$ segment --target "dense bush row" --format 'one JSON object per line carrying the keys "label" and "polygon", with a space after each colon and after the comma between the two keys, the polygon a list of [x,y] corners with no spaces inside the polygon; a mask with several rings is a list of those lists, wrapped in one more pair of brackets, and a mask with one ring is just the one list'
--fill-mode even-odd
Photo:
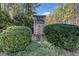
{"label": "dense bush row", "polygon": [[44,28],[44,32],[48,42],[49,42],[55,45],[56,46],[58,46],[65,49],[72,51],[77,50],[79,47],[79,27],[74,25],[62,24],[52,24],[54,25],[49,25]]}
{"label": "dense bush row", "polygon": [[1,33],[0,34],[0,45],[3,51],[9,53],[15,52],[18,51],[24,50],[26,46],[30,43],[32,35],[32,31],[27,27],[23,26],[17,26],[13,27],[10,27],[6,29],[6,30]]}

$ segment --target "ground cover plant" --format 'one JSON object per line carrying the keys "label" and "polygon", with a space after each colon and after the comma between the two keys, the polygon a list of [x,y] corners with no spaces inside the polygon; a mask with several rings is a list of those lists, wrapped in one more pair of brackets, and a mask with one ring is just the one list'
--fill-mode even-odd
{"label": "ground cover plant", "polygon": [[45,41],[46,42],[43,42],[40,44],[36,42],[32,42],[27,46],[25,50],[13,53],[12,53],[8,55],[15,56],[54,56],[55,54],[55,56],[59,55],[60,48],[58,47],[53,46],[49,43]]}

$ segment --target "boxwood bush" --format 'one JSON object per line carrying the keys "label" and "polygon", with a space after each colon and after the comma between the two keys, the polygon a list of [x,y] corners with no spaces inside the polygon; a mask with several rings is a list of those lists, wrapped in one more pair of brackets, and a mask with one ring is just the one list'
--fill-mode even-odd
{"label": "boxwood bush", "polygon": [[64,24],[54,24],[50,25],[47,25],[44,29],[44,33],[46,37],[48,42],[50,42],[50,43],[55,45],[56,46],[61,47],[59,48],[63,48],[70,51],[74,51],[78,49],[79,47],[79,27],[74,25]]}
{"label": "boxwood bush", "polygon": [[0,45],[4,52],[10,53],[22,50],[24,50],[26,46],[30,43],[32,35],[32,31],[27,27],[23,26],[13,26],[15,27],[10,27],[3,31],[0,35]]}

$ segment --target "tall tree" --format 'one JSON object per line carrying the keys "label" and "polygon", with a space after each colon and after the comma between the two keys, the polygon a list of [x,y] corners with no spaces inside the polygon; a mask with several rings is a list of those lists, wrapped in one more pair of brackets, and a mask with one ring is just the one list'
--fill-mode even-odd
{"label": "tall tree", "polygon": [[4,8],[6,7],[6,13],[5,11],[6,14],[7,12],[8,16],[9,14],[11,19],[8,19],[13,21],[11,22],[15,25],[22,26],[27,26],[31,28],[32,30],[33,26],[33,16],[31,15],[35,14],[36,8],[37,6],[38,8],[39,4],[34,3],[36,4],[30,3],[22,3],[24,4],[20,3],[21,4],[13,3],[9,3],[11,4],[7,4],[7,6],[8,7],[4,6],[6,4],[3,4],[3,10],[4,12],[5,10]]}
{"label": "tall tree", "polygon": [[[76,15],[79,15],[79,4],[75,4],[75,3],[67,3],[67,4],[65,3],[65,4],[58,4],[56,11],[52,14],[50,18],[51,18],[51,21],[49,23],[51,22],[51,23],[54,23],[54,21],[57,23],[64,23],[67,22],[70,19],[71,16],[76,16]],[[48,20],[45,21],[48,21],[49,20],[49,17]],[[55,20],[53,21],[53,20]]]}

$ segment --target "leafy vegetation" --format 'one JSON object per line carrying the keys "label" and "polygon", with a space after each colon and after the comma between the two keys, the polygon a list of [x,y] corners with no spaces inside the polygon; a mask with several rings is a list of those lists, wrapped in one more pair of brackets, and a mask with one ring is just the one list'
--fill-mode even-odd
{"label": "leafy vegetation", "polygon": [[[76,22],[74,23],[73,24],[77,23],[75,24],[78,25],[76,18],[77,20],[79,16],[78,17],[79,13],[79,9],[78,11],[79,4],[71,3],[67,3],[63,4],[58,4],[58,5],[55,11],[46,17],[45,23],[46,25],[60,23],[65,23],[63,24],[68,23],[68,19],[69,20],[75,19],[73,22]],[[71,19],[71,18],[72,18],[73,19]]]}
{"label": "leafy vegetation", "polygon": [[33,21],[32,17],[27,16],[23,15],[19,15],[15,17],[14,20],[15,20],[14,23],[16,26],[28,26],[32,31],[33,29]]}
{"label": "leafy vegetation", "polygon": [[9,53],[10,53],[18,51],[24,50],[26,46],[30,43],[32,35],[32,34],[31,30],[27,27],[23,26],[18,26],[14,27],[15,26],[11,27],[8,28],[0,34],[0,45],[4,52]]}
{"label": "leafy vegetation", "polygon": [[[36,8],[40,5],[39,4],[27,3],[21,4],[20,2],[19,4],[15,3],[7,4],[9,3],[5,4],[3,2],[3,7],[0,7],[0,51],[5,53],[9,53],[9,55],[18,56],[50,56],[59,55],[60,48],[62,48],[66,49],[70,51],[73,51],[79,49],[79,28],[78,26],[63,24],[55,24],[57,23],[67,23],[68,21],[73,19],[75,23],[72,23],[78,25],[79,25],[77,21],[79,18],[79,11],[78,7],[79,9],[79,4],[72,3],[70,4],[67,3],[63,4],[58,4],[57,8],[54,12],[47,16],[46,15],[45,24],[47,25],[44,30],[45,35],[48,42],[45,41],[40,43],[40,44],[35,42],[31,42],[31,40],[32,34],[30,29],[34,30],[33,29],[33,16],[36,12]],[[50,24],[54,24],[55,25],[48,25]],[[11,26],[13,27],[10,27]]]}
{"label": "leafy vegetation", "polygon": [[0,29],[4,29],[8,26],[14,25],[13,24],[12,22],[13,22],[10,18],[8,14],[7,15],[4,11],[0,11]]}
{"label": "leafy vegetation", "polygon": [[27,26],[31,28],[33,31],[33,14],[35,14],[36,7],[40,6],[39,5],[39,4],[26,3],[22,4],[21,3],[19,4],[15,3],[7,4],[9,3],[6,4],[2,3],[4,4],[0,4],[1,5],[3,5],[3,7],[1,7],[0,12],[0,21],[1,19],[0,24],[1,30],[4,26],[4,28],[8,26],[15,26],[13,25],[18,26]]}
{"label": "leafy vegetation", "polygon": [[65,24],[52,24],[54,25],[49,25],[44,28],[44,32],[48,42],[50,42],[52,44],[61,48],[63,48],[70,51],[77,51],[75,50],[79,49],[79,27],[77,26]]}
{"label": "leafy vegetation", "polygon": [[16,53],[12,53],[9,55],[16,56],[14,55],[19,56],[47,56],[58,55],[59,53],[59,48],[54,46],[51,46],[48,42],[44,42],[40,44],[35,42],[31,42],[26,48],[24,51],[14,52]]}

